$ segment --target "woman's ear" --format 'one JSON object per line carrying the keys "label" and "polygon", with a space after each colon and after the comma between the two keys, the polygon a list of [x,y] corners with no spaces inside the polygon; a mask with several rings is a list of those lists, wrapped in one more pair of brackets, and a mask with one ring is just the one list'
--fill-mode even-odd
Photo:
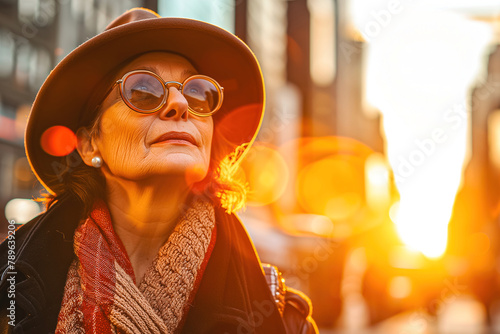
{"label": "woman's ear", "polygon": [[83,127],[78,129],[76,133],[77,139],[77,150],[83,161],[87,165],[92,167],[92,158],[99,156],[100,158],[100,153],[95,141],[90,133],[86,128]]}

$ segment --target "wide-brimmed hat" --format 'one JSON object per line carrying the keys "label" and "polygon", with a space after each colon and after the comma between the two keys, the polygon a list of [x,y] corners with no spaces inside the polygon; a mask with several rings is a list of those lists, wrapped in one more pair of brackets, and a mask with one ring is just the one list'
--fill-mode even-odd
{"label": "wide-brimmed hat", "polygon": [[214,141],[221,140],[225,145],[224,153],[228,154],[244,143],[253,143],[263,118],[265,93],[262,74],[256,58],[247,45],[233,34],[217,26],[197,20],[181,18],[162,18],[150,10],[139,8],[135,8],[125,13],[112,22],[105,31],[83,43],[63,59],[48,76],[38,93],[31,109],[26,129],[25,142],[27,157],[36,176],[49,192],[54,193],[50,185],[57,181],[57,175],[67,166],[71,167],[71,159],[50,154],[42,148],[42,137],[47,129],[57,126],[63,126],[75,132],[95,117],[95,107],[102,99],[110,86],[116,80],[115,73],[124,63],[144,53],[159,51],[172,52],[183,56],[191,62],[199,73],[212,77],[224,87],[224,100],[221,108],[214,116]]}

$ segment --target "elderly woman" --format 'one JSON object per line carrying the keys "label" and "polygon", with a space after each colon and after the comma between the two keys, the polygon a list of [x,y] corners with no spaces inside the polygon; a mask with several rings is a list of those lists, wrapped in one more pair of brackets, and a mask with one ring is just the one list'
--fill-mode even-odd
{"label": "elderly woman", "polygon": [[[258,63],[249,48],[235,36],[213,25],[189,19],[160,18],[149,10],[133,9],[113,21],[105,31],[80,46],[59,63],[43,85],[32,108],[26,131],[26,151],[33,170],[50,194],[47,211],[18,230],[15,236],[15,261],[10,261],[7,242],[2,243],[1,323],[4,330],[23,333],[275,333],[315,331],[306,297],[285,288],[276,273],[266,267],[267,277],[242,224],[234,213],[244,203],[245,187],[231,177],[257,133],[263,114],[264,90]],[[53,133],[69,128],[77,137],[76,145],[71,146],[71,136],[67,137],[68,152],[53,150]]]}

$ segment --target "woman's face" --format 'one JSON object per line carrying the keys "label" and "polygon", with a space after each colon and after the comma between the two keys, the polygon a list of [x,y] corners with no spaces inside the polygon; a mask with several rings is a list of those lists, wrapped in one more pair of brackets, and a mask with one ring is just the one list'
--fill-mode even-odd
{"label": "woman's face", "polygon": [[[103,173],[108,177],[107,172],[112,175],[130,180],[138,180],[154,177],[169,175],[184,175],[188,174],[192,181],[200,181],[206,174],[209,166],[213,131],[213,117],[199,117],[188,112],[188,105],[186,100],[175,85],[168,87],[168,98],[165,105],[159,110],[152,114],[140,114],[131,109],[124,103],[116,86],[103,103],[104,111],[101,118],[99,136],[95,140],[95,145],[104,163]],[[173,81],[182,82],[188,77],[197,73],[189,61],[178,55],[161,52],[155,52],[140,56],[122,69],[120,76],[133,70],[143,69],[151,71],[157,74],[165,81]],[[166,139],[161,137],[172,132],[184,133],[192,137],[192,141],[179,139]]]}

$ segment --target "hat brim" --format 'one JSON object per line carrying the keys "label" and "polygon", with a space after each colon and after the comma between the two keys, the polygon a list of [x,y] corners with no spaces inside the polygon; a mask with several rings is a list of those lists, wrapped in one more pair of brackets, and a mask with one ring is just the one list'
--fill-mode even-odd
{"label": "hat brim", "polygon": [[[112,84],[107,76],[125,61],[144,53],[158,51],[173,52],[181,55],[188,59],[201,74],[211,76],[224,87],[224,101],[222,107],[214,116],[214,141],[223,136],[225,142],[229,143],[226,154],[243,143],[250,143],[254,141],[262,121],[265,99],[264,86],[260,67],[254,55],[245,43],[229,32],[216,26],[196,20],[180,18],[151,18],[124,24],[106,31],[83,43],[62,60],[49,75],[37,94],[28,119],[25,137],[26,153],[33,170],[40,181],[48,191],[54,194],[50,184],[61,170],[61,165],[67,164],[66,159],[48,154],[41,146],[42,133],[53,126],[62,125],[75,132],[82,125],[82,119],[88,118],[88,101],[106,93],[102,86]],[[232,111],[246,110],[238,113],[238,117],[231,117]]]}

